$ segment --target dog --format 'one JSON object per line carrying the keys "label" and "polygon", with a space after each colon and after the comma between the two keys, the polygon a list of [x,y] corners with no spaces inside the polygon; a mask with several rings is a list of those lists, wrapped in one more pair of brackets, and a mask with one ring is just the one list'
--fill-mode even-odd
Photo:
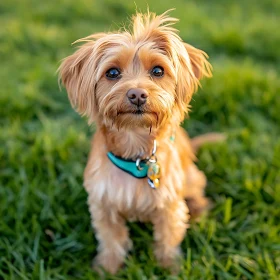
{"label": "dog", "polygon": [[81,115],[86,116],[90,124],[94,122],[96,127],[86,168],[84,174],[84,186],[88,194],[88,202],[92,224],[99,244],[94,266],[100,267],[113,274],[118,271],[132,245],[126,225],[126,221],[152,222],[154,232],[154,253],[159,263],[166,268],[175,269],[181,254],[180,244],[184,238],[190,216],[197,216],[209,205],[204,193],[206,178],[203,172],[199,170],[194,163],[196,159],[194,151],[202,139],[191,140],[180,126],[188,112],[192,96],[197,90],[203,77],[211,77],[212,67],[205,52],[182,41],[173,25],[178,21],[169,16],[168,11],[160,15],[149,12],[145,14],[137,13],[131,19],[131,31],[125,30],[113,33],[97,33],[76,41],[82,44],[75,53],[65,58],[59,68],[59,76],[68,93],[71,104]]}

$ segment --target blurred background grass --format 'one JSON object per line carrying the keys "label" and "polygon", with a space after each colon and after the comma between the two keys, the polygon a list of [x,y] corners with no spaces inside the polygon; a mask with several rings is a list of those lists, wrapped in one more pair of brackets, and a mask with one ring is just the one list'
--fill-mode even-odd
{"label": "blurred background grass", "polygon": [[[185,256],[179,276],[170,276],[168,272],[158,267],[152,253],[152,234],[150,225],[130,224],[135,249],[127,259],[125,268],[115,277],[108,275],[108,279],[279,279],[280,271],[280,116],[280,78],[280,36],[279,25],[280,1],[266,0],[261,1],[197,0],[190,1],[176,0],[164,1],[135,1],[139,10],[146,11],[147,3],[152,11],[161,13],[170,8],[177,8],[170,15],[181,19],[177,25],[181,37],[187,42],[206,51],[214,68],[214,78],[203,82],[203,88],[193,97],[191,118],[183,124],[191,136],[208,131],[222,131],[228,133],[229,137],[225,144],[214,146],[205,146],[199,153],[199,167],[205,171],[209,180],[207,194],[212,199],[214,207],[199,223],[192,225],[182,245]],[[70,1],[1,0],[0,5],[0,82],[0,279],[99,279],[90,268],[90,263],[96,249],[86,202],[86,195],[82,187],[82,173],[86,162],[92,130],[85,123],[70,107],[65,91],[59,92],[56,71],[60,60],[74,51],[71,42],[95,32],[116,30],[135,12],[135,4],[131,1],[92,1],[88,0]]]}

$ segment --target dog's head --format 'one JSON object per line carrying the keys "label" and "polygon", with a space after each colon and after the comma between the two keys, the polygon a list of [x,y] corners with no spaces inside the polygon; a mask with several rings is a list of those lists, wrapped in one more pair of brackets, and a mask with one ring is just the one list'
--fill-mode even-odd
{"label": "dog's head", "polygon": [[61,79],[68,92],[72,106],[80,113],[87,116],[90,122],[95,121],[99,124],[120,128],[143,127],[159,127],[174,117],[179,122],[183,119],[192,96],[199,85],[199,80],[204,76],[211,76],[211,66],[207,60],[207,55],[202,51],[183,42],[177,34],[177,30],[171,26],[178,20],[170,17],[165,13],[159,16],[152,13],[136,14],[132,19],[132,32],[125,31],[116,33],[100,33],[78,40],[84,43],[74,54],[64,59],[59,69]]}

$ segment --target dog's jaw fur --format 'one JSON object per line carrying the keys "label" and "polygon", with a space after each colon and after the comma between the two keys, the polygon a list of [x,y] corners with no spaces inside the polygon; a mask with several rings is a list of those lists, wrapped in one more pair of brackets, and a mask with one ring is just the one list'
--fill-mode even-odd
{"label": "dog's jaw fur", "polygon": [[[175,261],[180,254],[179,246],[184,237],[189,217],[189,211],[184,199],[190,199],[191,211],[199,212],[208,204],[203,192],[206,182],[204,174],[196,168],[193,162],[195,158],[188,137],[179,126],[185,115],[192,95],[196,90],[202,77],[211,75],[211,67],[204,52],[182,42],[175,29],[170,26],[177,20],[164,15],[159,16],[149,13],[145,15],[139,14],[133,17],[133,31],[130,33],[126,31],[118,33],[92,35],[79,41],[85,43],[72,55],[66,58],[60,67],[60,77],[67,90],[71,103],[79,113],[88,117],[90,123],[94,121],[97,127],[92,143],[91,151],[84,175],[84,185],[89,195],[88,202],[94,228],[99,244],[95,265],[100,265],[111,273],[115,273],[123,263],[127,251],[132,247],[125,224],[125,220],[151,221],[154,226],[155,254],[160,263],[166,267],[174,267]],[[111,151],[118,156],[129,159],[144,158],[150,156],[155,138],[158,144],[157,157],[161,165],[162,174],[160,187],[156,190],[150,189],[146,179],[137,179],[117,168],[107,159],[107,152]],[[149,93],[144,115],[136,115],[131,112],[132,108],[125,93],[132,88],[144,88]],[[106,79],[105,72],[114,66],[122,70],[122,79],[112,81]],[[163,78],[151,78],[150,73],[151,68],[159,64],[166,71]],[[170,137],[175,131],[176,137],[175,142],[170,141]]]}

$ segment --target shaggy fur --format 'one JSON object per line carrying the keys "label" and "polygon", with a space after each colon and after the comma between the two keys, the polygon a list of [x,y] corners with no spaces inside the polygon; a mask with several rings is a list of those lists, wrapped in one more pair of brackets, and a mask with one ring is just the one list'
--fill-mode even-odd
{"label": "shaggy fur", "polygon": [[[162,266],[175,268],[176,260],[180,254],[179,246],[184,237],[191,213],[198,214],[208,204],[204,194],[206,179],[203,173],[199,171],[193,162],[195,158],[194,153],[197,143],[192,144],[180,124],[188,110],[188,106],[193,94],[197,90],[201,77],[211,77],[211,67],[204,52],[182,41],[172,26],[177,20],[170,17],[165,13],[159,16],[152,13],[138,14],[132,17],[132,30],[113,33],[102,33],[89,36],[77,41],[83,43],[74,54],[64,59],[59,69],[61,79],[68,92],[72,106],[82,115],[86,115],[90,123],[95,122],[97,129],[92,141],[92,146],[84,176],[84,185],[88,195],[88,203],[92,219],[92,224],[99,242],[98,254],[94,263],[112,273],[117,272],[123,262],[127,252],[132,246],[125,221],[137,220],[152,223],[154,227],[155,255]],[[119,169],[108,160],[106,153],[110,151],[123,158],[136,160],[138,157],[145,158],[151,155],[154,138],[158,142],[157,157],[162,169],[159,189],[154,190],[148,186],[147,178],[137,179]],[[136,115],[136,107],[128,100],[127,91],[135,88],[144,89],[148,94],[147,102],[142,106],[143,112]],[[111,68],[119,68],[122,76],[115,80],[109,80],[105,74]],[[164,68],[164,76],[158,77],[151,76],[151,69],[156,66]],[[175,132],[176,138],[174,142],[170,141],[170,137]]]}

